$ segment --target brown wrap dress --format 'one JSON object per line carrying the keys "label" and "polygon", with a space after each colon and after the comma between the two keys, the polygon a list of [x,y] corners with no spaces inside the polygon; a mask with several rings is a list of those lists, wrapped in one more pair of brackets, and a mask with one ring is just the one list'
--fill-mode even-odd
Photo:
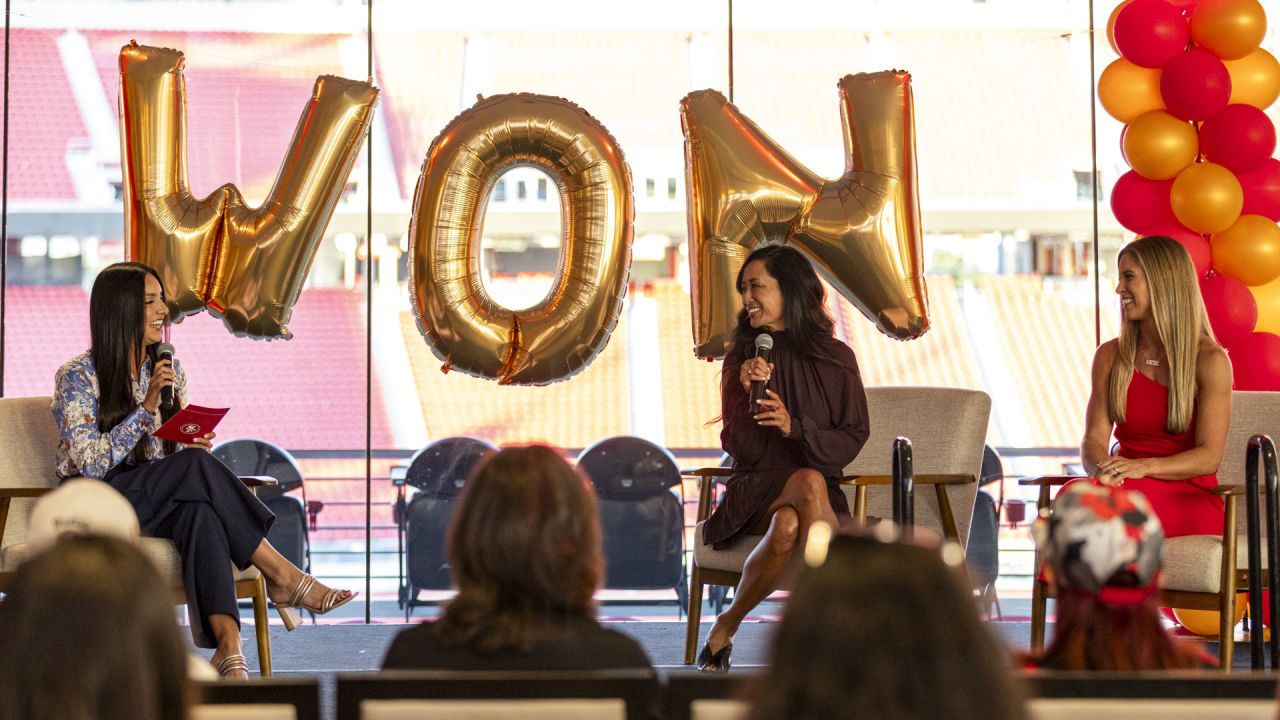
{"label": "brown wrap dress", "polygon": [[791,416],[792,436],[784,438],[779,428],[758,426],[749,408],[749,396],[739,380],[740,362],[726,357],[722,377],[722,448],[732,457],[734,474],[728,479],[724,496],[703,527],[703,541],[721,549],[738,535],[763,521],[791,475],[799,469],[812,468],[826,478],[830,502],[838,517],[849,517],[848,501],[838,483],[844,468],[858,455],[870,432],[865,393],[854,353],[846,344],[830,336],[816,342],[820,360],[802,355],[786,331],[774,332],[770,361],[775,365],[767,387],[777,393]]}

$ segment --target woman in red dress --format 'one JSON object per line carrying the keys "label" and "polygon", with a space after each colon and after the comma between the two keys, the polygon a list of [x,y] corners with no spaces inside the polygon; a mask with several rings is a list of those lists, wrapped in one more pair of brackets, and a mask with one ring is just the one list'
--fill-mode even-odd
{"label": "woman in red dress", "polygon": [[[1119,337],[1100,345],[1094,358],[1081,459],[1092,478],[1099,484],[1139,491],[1146,496],[1163,525],[1166,537],[1221,533],[1224,519],[1222,499],[1211,492],[1217,485],[1216,473],[1222,458],[1230,415],[1232,372],[1229,357],[1213,336],[1190,258],[1178,241],[1155,235],[1134,241],[1121,250],[1118,261],[1119,278],[1116,290],[1121,299],[1122,321]],[[1113,454],[1108,450],[1113,431],[1119,446]]]}

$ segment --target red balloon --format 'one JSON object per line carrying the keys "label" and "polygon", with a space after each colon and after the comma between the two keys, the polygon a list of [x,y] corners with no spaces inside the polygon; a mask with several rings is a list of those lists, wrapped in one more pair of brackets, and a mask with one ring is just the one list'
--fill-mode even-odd
{"label": "red balloon", "polygon": [[1254,214],[1264,216],[1280,223],[1280,161],[1273,158],[1267,158],[1255,169],[1238,176],[1243,191],[1244,201],[1241,215]]}
{"label": "red balloon", "polygon": [[1201,280],[1200,285],[1212,329],[1219,342],[1229,348],[1233,347],[1251,334],[1257,321],[1258,311],[1256,301],[1246,285],[1236,279],[1220,274],[1214,274]]}
{"label": "red balloon", "polygon": [[1270,333],[1250,333],[1230,348],[1230,357],[1232,362],[1235,390],[1258,391],[1280,391],[1280,337]]}
{"label": "red balloon", "polygon": [[1130,231],[1141,234],[1152,234],[1148,229],[1153,227],[1178,224],[1171,207],[1170,194],[1173,180],[1157,181],[1144,178],[1134,171],[1130,171],[1121,176],[1112,189],[1110,200],[1112,211],[1118,222]]}
{"label": "red balloon", "polygon": [[1233,104],[1204,122],[1199,133],[1200,149],[1206,160],[1223,165],[1238,175],[1255,169],[1272,156],[1276,148],[1277,140],[1274,125],[1262,110],[1246,104]]}
{"label": "red balloon", "polygon": [[1202,278],[1211,266],[1211,255],[1210,244],[1204,236],[1186,228],[1179,223],[1149,227],[1145,235],[1160,235],[1176,239],[1187,251],[1190,256],[1198,278]]}
{"label": "red balloon", "polygon": [[1185,50],[1189,41],[1189,30],[1188,21],[1181,9],[1164,0],[1135,0],[1126,6],[1117,14],[1114,26],[1115,45],[1124,58],[1137,65],[1148,68],[1160,68],[1177,55]]}
{"label": "red balloon", "polygon": [[1210,52],[1198,48],[1177,55],[1164,66],[1160,82],[1161,94],[1170,113],[1184,120],[1203,121],[1215,116],[1227,107],[1231,90],[1230,76],[1224,62]]}

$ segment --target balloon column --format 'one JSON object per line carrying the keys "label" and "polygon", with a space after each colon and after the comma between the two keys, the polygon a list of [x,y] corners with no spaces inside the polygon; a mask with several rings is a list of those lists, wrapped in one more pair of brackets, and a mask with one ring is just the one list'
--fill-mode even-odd
{"label": "balloon column", "polygon": [[1266,30],[1265,12],[1258,0],[1123,0],[1112,13],[1107,28],[1108,40],[1120,56],[1100,74],[1098,98],[1108,113],[1127,125],[1122,134],[1122,152],[1132,170],[1119,178],[1111,193],[1111,207],[1119,223],[1139,235],[1169,235],[1183,244],[1193,258],[1214,333],[1231,354],[1237,390],[1280,390],[1280,185],[1280,162],[1272,157],[1277,141],[1275,128],[1263,111],[1280,96],[1280,62],[1260,45]]}

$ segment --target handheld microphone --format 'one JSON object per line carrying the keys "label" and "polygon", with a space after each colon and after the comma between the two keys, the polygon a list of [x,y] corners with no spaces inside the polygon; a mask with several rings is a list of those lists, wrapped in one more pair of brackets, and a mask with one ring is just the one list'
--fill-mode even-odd
{"label": "handheld microphone", "polygon": [[[757,357],[762,358],[767,365],[769,359],[769,355],[773,345],[773,339],[768,333],[762,333],[756,337],[754,343]],[[750,406],[752,413],[760,412],[759,402],[765,397],[766,381],[755,380],[751,382],[750,393]]]}
{"label": "handheld microphone", "polygon": [[[161,399],[160,408],[164,411],[172,410],[173,406],[173,385],[161,387]],[[157,357],[158,361],[163,360],[168,360],[172,361],[174,352],[174,346],[169,343],[161,343],[156,346]]]}

